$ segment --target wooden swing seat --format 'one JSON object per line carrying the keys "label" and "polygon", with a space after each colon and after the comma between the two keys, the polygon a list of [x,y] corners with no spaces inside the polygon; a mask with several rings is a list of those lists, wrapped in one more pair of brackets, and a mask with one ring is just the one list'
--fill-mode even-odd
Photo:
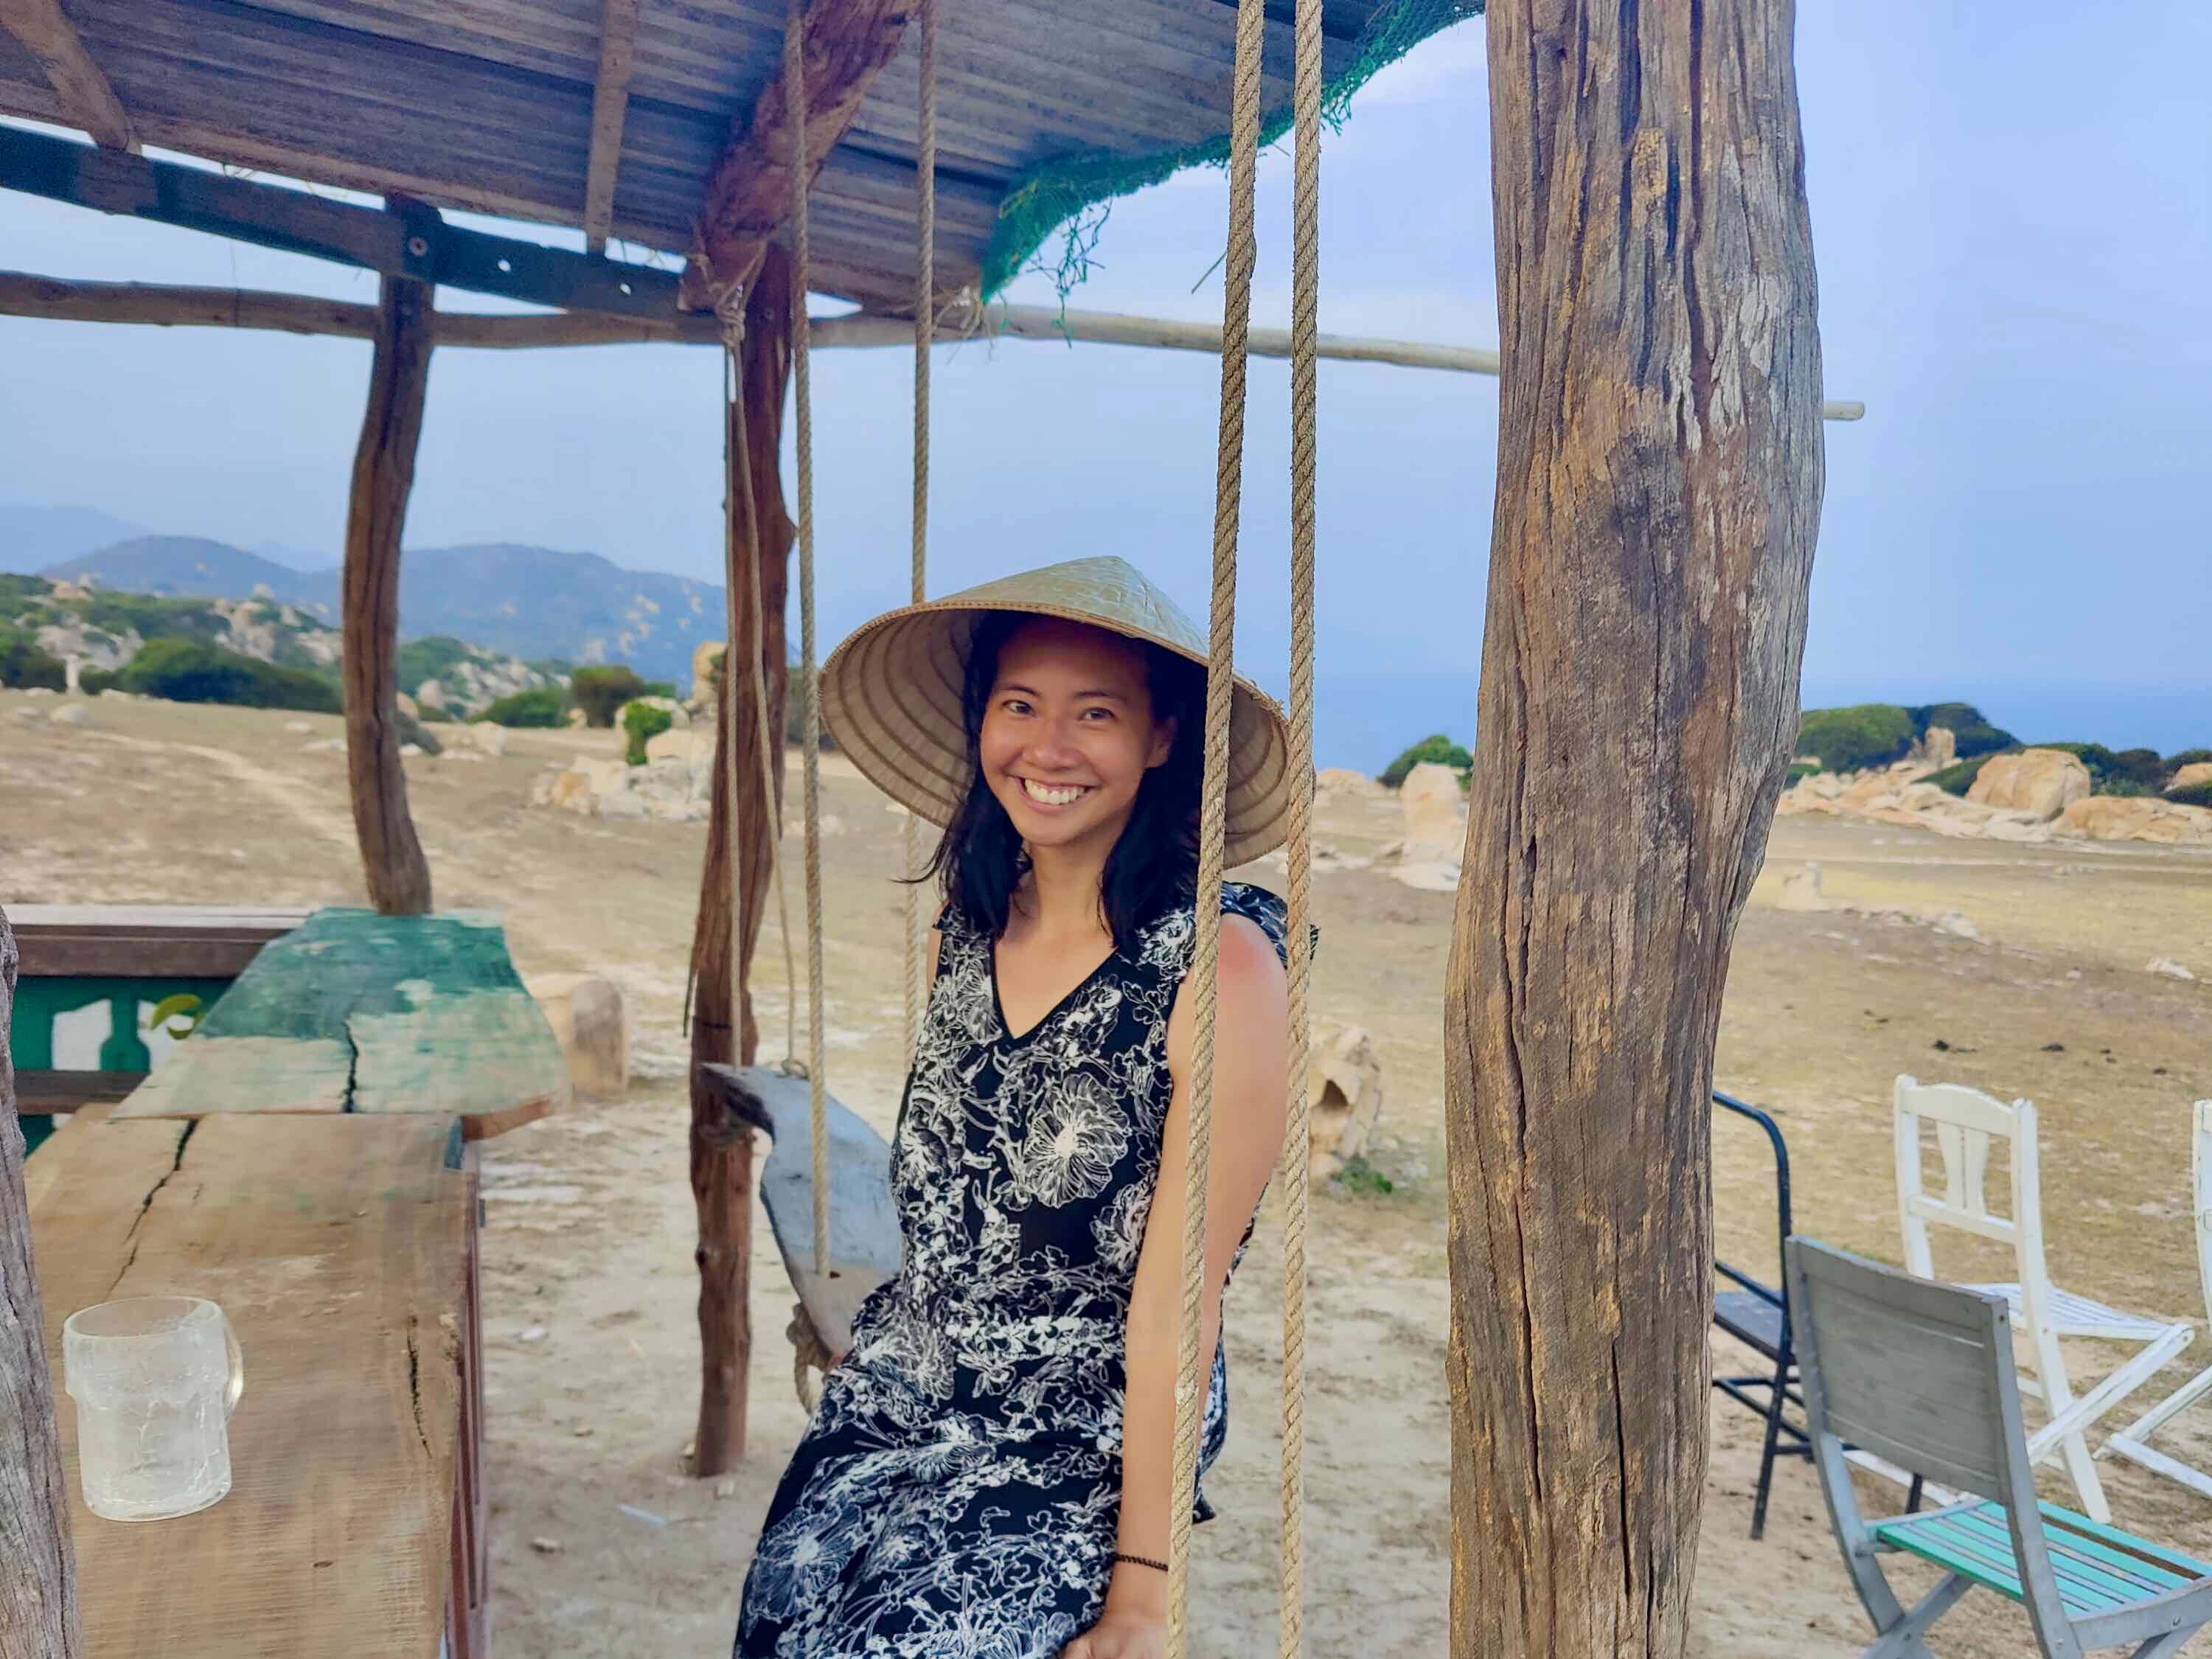
{"label": "wooden swing seat", "polygon": [[830,1262],[825,1273],[814,1261],[809,1084],[805,1079],[769,1067],[738,1067],[709,1063],[701,1069],[735,1118],[769,1135],[772,1146],[757,1184],[785,1267],[803,1311],[828,1354],[840,1355],[850,1346],[852,1321],[863,1298],[897,1273],[902,1259],[900,1232],[890,1182],[890,1147],[870,1126],[834,1098],[828,1100]]}

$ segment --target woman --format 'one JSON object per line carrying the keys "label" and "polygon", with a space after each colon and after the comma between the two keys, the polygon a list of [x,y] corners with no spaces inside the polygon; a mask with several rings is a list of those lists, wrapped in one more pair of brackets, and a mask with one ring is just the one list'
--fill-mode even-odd
{"label": "woman", "polygon": [[[1197,630],[1127,564],[1109,558],[1053,567],[878,619],[848,641],[823,671],[823,706],[842,750],[894,798],[948,829],[931,868],[945,896],[929,951],[930,1000],[895,1136],[891,1171],[905,1249],[900,1274],[870,1296],[773,1501],[745,1586],[735,1651],[739,1659],[1151,1659],[1164,1651],[1188,1120],[1194,1049],[1192,954],[1206,672]],[[1225,1438],[1226,1382],[1218,1348],[1221,1297],[1282,1144],[1288,1050],[1282,907],[1271,894],[1231,884],[1224,890],[1201,1358],[1210,1370],[1200,1468]],[[1285,725],[1271,702],[1241,682],[1235,691],[1227,842],[1231,865],[1278,845],[1289,798]]]}

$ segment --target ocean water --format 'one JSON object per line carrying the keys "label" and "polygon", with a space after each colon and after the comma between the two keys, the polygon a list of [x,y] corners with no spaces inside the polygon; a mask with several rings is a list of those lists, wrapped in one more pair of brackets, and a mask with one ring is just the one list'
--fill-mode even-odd
{"label": "ocean water", "polygon": [[[1809,708],[1877,701],[1912,705],[1954,700],[1972,702],[1995,724],[2029,741],[2096,741],[2115,750],[2148,746],[2165,755],[2191,747],[2212,747],[2212,687],[2149,690],[2117,687],[1962,685],[1954,681],[1943,686],[1807,684],[1802,701]],[[1475,673],[1390,675],[1334,673],[1316,668],[1316,764],[1375,773],[1420,738],[1438,732],[1473,748],[1479,680]]]}

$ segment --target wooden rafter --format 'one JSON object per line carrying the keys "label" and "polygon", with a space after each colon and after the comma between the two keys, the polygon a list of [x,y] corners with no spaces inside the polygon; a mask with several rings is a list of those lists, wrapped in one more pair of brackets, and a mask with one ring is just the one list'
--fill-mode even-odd
{"label": "wooden rafter", "polygon": [[[708,177],[700,218],[700,244],[684,275],[681,303],[691,310],[710,308],[714,293],[751,281],[769,244],[792,212],[799,183],[793,178],[797,118],[781,74],[765,87],[747,118],[733,125],[731,143]],[[908,24],[912,0],[816,0],[807,9],[804,32],[805,138],[809,186],[850,125],[877,73],[896,55]]]}
{"label": "wooden rafter", "polygon": [[583,222],[588,254],[603,253],[612,222],[614,200],[634,58],[641,0],[605,0],[599,69],[595,82]]}
{"label": "wooden rafter", "polygon": [[87,50],[76,29],[62,10],[58,0],[0,0],[0,28],[14,38],[37,62],[52,89],[66,121],[84,130],[103,148],[136,152],[141,148],[131,118],[106,76]]}

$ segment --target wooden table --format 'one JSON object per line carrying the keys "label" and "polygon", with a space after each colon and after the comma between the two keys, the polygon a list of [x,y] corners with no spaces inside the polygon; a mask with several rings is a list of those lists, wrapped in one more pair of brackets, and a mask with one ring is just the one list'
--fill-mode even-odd
{"label": "wooden table", "polygon": [[[480,1468],[481,1358],[477,1306],[476,1155],[453,1117],[216,1115],[201,1121],[113,1121],[80,1113],[27,1168],[32,1228],[66,1461],[88,1650],[97,1659],[482,1659],[488,1598]],[[246,1390],[230,1428],[234,1490],[211,1510],[167,1522],[126,1524],[95,1518],[83,1504],[76,1463],[75,1406],[62,1395],[61,1324],[70,1312],[116,1297],[188,1293],[218,1302],[234,1323],[245,1358]]]}

